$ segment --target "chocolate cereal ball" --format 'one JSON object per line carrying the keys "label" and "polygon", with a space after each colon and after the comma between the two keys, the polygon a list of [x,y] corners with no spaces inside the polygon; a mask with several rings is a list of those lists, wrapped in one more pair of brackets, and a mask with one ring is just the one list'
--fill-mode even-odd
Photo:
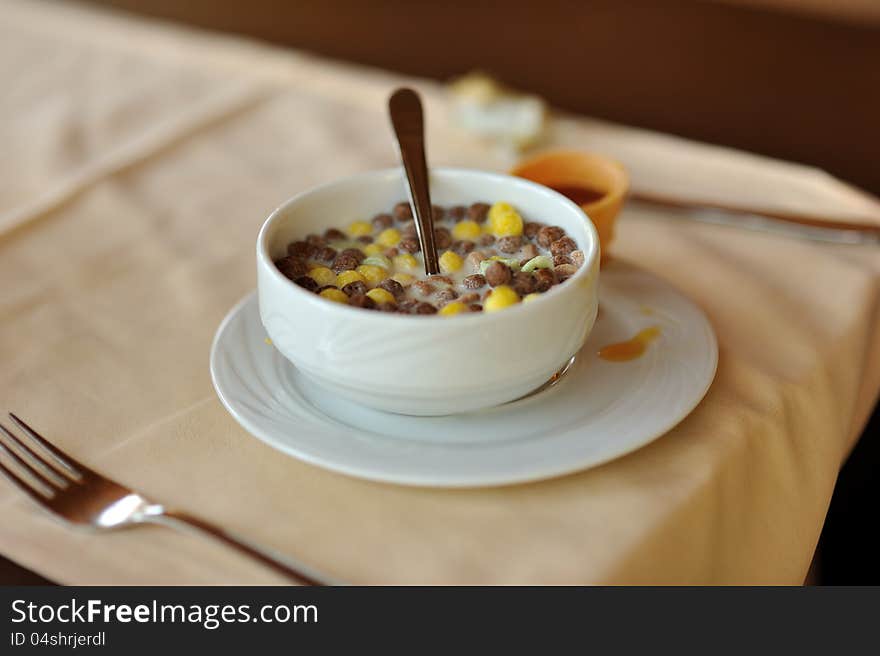
{"label": "chocolate cereal ball", "polygon": [[413,218],[412,211],[409,203],[404,202],[400,202],[395,205],[392,212],[395,219],[401,221]]}
{"label": "chocolate cereal ball", "polygon": [[299,286],[308,291],[312,292],[316,292],[318,288],[318,284],[315,280],[308,276],[303,275],[297,278],[294,282]]}
{"label": "chocolate cereal ball", "polygon": [[570,277],[576,273],[577,268],[570,264],[563,264],[555,267],[554,271],[559,282],[562,282]]}
{"label": "chocolate cereal ball", "polygon": [[334,260],[332,268],[337,273],[348,270],[354,270],[360,265],[361,261],[358,257],[350,253],[344,251],[338,254]]}
{"label": "chocolate cereal ball", "polygon": [[412,254],[420,251],[420,245],[418,239],[415,237],[404,237],[398,244],[399,250]]}
{"label": "chocolate cereal ball", "polygon": [[534,239],[540,230],[544,227],[544,223],[534,222],[525,222],[523,231],[525,236],[529,239]]}
{"label": "chocolate cereal ball", "polygon": [[404,297],[405,293],[405,289],[398,281],[388,278],[380,283],[379,287],[391,293],[398,301]]}
{"label": "chocolate cereal ball", "polygon": [[296,257],[309,258],[316,252],[317,248],[316,246],[305,241],[294,241],[289,244],[287,249],[288,255]]}
{"label": "chocolate cereal ball", "polygon": [[342,287],[343,292],[350,297],[361,295],[365,295],[368,291],[367,286],[363,281],[356,280]]}
{"label": "chocolate cereal ball", "polygon": [[412,288],[419,292],[421,294],[427,296],[433,293],[437,289],[434,285],[424,280],[417,280],[412,284]]}
{"label": "chocolate cereal ball", "polygon": [[438,250],[448,249],[452,242],[452,237],[450,231],[444,227],[439,227],[434,229],[434,233],[435,245]]}
{"label": "chocolate cereal ball", "polygon": [[407,298],[403,300],[398,303],[398,311],[402,313],[408,314],[412,314],[415,308],[420,302],[416,299]]}
{"label": "chocolate cereal ball", "polygon": [[550,247],[551,243],[565,236],[565,233],[563,229],[557,226],[545,226],[538,231],[536,239],[539,245],[546,248]]}
{"label": "chocolate cereal ball", "polygon": [[506,265],[498,261],[493,261],[486,269],[484,273],[485,278],[489,285],[493,287],[506,284],[510,282],[512,275],[510,268]]}
{"label": "chocolate cereal ball", "polygon": [[577,248],[577,244],[569,236],[564,236],[551,243],[550,248],[551,253],[555,256],[560,255],[567,255]]}
{"label": "chocolate cereal ball", "polygon": [[478,202],[473,204],[468,208],[467,215],[469,219],[478,223],[482,223],[485,222],[490,206],[486,203]]}
{"label": "chocolate cereal ball", "polygon": [[437,292],[434,296],[439,307],[441,307],[458,297],[458,293],[452,289],[444,289]]}
{"label": "chocolate cereal ball", "polygon": [[376,303],[369,297],[364,294],[357,294],[350,297],[349,301],[349,305],[353,307],[358,307],[368,309],[373,309],[376,307]]}
{"label": "chocolate cereal ball", "polygon": [[512,280],[510,284],[513,289],[522,297],[528,294],[535,292],[537,286],[534,276],[530,273],[520,271],[513,274]]}
{"label": "chocolate cereal ball", "polygon": [[566,255],[558,254],[553,256],[553,260],[554,266],[565,264],[569,264],[570,262],[569,257]]}
{"label": "chocolate cereal ball", "polygon": [[467,289],[478,289],[486,285],[486,278],[481,274],[473,274],[465,277],[462,281],[462,285]]}
{"label": "chocolate cereal ball", "polygon": [[453,280],[447,276],[440,274],[436,274],[429,277],[429,282],[436,284],[445,284],[450,286],[454,284]]}
{"label": "chocolate cereal ball", "polygon": [[339,254],[355,257],[360,265],[366,257],[366,256],[360,249],[356,248],[346,248]]}
{"label": "chocolate cereal ball", "polygon": [[390,214],[384,213],[380,213],[375,216],[372,220],[372,224],[375,229],[380,230],[391,227],[393,223],[393,218]]}
{"label": "chocolate cereal ball", "polygon": [[275,262],[275,265],[282,274],[289,279],[294,280],[304,275],[308,272],[308,266],[305,260],[301,258],[292,256],[287,256]]}
{"label": "chocolate cereal ball", "polygon": [[480,262],[486,259],[485,255],[479,251],[474,251],[469,253],[465,259],[467,265],[472,271],[479,272],[480,270]]}
{"label": "chocolate cereal ball", "polygon": [[449,208],[447,213],[449,217],[456,222],[463,220],[467,214],[467,207],[459,205]]}
{"label": "chocolate cereal ball", "polygon": [[468,240],[459,240],[452,243],[452,250],[457,254],[463,257],[474,250],[475,246],[475,242]]}
{"label": "chocolate cereal ball", "polygon": [[498,240],[497,245],[498,250],[504,253],[511,254],[519,251],[522,245],[522,237],[518,235],[514,236],[507,236]]}
{"label": "chocolate cereal ball", "polygon": [[528,260],[533,258],[539,255],[538,248],[532,243],[527,243],[522,247],[521,251],[524,259]]}
{"label": "chocolate cereal ball", "polygon": [[337,254],[336,250],[328,246],[326,246],[319,249],[315,254],[314,259],[324,262],[333,262]]}
{"label": "chocolate cereal ball", "polygon": [[544,293],[549,290],[556,282],[556,277],[552,269],[538,269],[533,274],[535,286],[535,291]]}

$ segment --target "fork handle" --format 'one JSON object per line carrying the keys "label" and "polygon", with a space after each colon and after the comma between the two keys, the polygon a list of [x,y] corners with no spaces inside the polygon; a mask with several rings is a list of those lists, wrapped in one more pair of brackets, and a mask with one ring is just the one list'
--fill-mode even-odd
{"label": "fork handle", "polygon": [[144,515],[143,521],[163,526],[184,532],[211,537],[244,554],[300,585],[323,585],[317,579],[283,562],[281,558],[270,554],[266,551],[250,544],[220,528],[196,517],[179,511],[164,509],[158,513]]}

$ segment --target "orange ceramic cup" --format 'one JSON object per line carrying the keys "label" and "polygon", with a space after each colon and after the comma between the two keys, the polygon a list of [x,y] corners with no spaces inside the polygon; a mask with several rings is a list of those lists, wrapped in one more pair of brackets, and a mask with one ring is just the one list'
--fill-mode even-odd
{"label": "orange ceramic cup", "polygon": [[556,189],[577,203],[596,226],[603,255],[613,239],[615,220],[622,207],[629,183],[628,173],[620,163],[600,155],[580,151],[558,150],[543,153],[521,161],[511,170],[511,174]]}

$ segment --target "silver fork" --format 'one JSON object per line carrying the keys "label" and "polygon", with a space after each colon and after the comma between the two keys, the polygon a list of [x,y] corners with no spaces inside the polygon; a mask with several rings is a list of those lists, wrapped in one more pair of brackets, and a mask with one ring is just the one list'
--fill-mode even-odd
{"label": "silver fork", "polygon": [[315,577],[285,563],[280,558],[252,545],[211,524],[187,514],[150,501],[138,493],[94,471],[55,447],[17,416],[9,412],[9,417],[36,447],[30,445],[0,422],[0,431],[10,440],[8,445],[0,436],[0,452],[24,474],[18,473],[0,462],[0,473],[42,507],[68,523],[103,530],[112,530],[140,524],[156,524],[184,531],[212,537],[248,556],[299,584],[308,585],[321,585]]}

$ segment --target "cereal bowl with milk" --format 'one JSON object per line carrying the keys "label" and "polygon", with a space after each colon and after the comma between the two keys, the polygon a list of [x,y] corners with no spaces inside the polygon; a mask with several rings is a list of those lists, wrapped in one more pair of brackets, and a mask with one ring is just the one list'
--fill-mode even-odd
{"label": "cereal bowl with milk", "polygon": [[464,169],[440,168],[431,170],[431,194],[434,205],[442,276],[426,278],[406,205],[406,185],[401,169],[374,171],[339,180],[295,196],[274,211],[264,223],[257,240],[258,296],[261,320],[275,347],[324,394],[335,395],[379,410],[412,415],[443,415],[485,408],[514,400],[541,386],[580,349],[592,327],[597,311],[599,244],[594,226],[576,204],[550,189],[517,177]]}

